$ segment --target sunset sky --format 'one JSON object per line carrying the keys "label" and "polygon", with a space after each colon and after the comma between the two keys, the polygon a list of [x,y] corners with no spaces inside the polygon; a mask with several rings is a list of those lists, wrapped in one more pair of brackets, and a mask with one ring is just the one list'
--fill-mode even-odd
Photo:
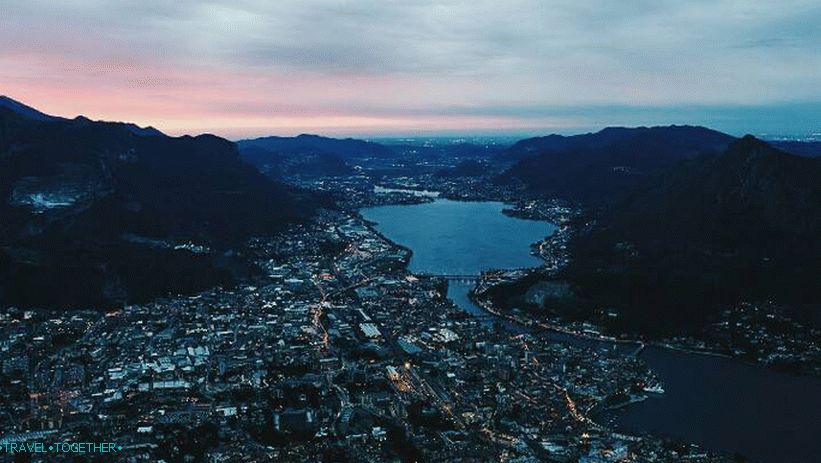
{"label": "sunset sky", "polygon": [[0,6],[0,92],[51,114],[129,121],[157,127],[170,134],[210,132],[231,138],[307,132],[335,135],[533,134],[597,129],[609,125],[704,124],[736,134],[808,134],[821,132],[821,1],[532,1],[526,0],[446,2],[442,1],[253,1],[113,1],[107,0],[62,1],[4,0]]}

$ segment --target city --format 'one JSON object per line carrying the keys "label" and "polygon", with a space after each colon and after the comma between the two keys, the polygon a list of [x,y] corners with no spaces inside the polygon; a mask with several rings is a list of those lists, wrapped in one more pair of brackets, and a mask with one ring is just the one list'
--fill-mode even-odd
{"label": "city", "polygon": [[135,2],[5,0],[0,11],[0,463],[116,462],[597,463],[816,463],[821,452],[821,148],[821,6],[812,0],[679,2],[415,0],[405,2],[306,0],[143,0]]}
{"label": "city", "polygon": [[254,242],[254,258],[268,275],[257,283],[234,289],[219,289],[104,313],[9,311],[3,319],[5,441],[23,441],[37,437],[62,442],[90,437],[118,442],[122,461],[173,461],[186,454],[203,461],[315,460],[334,461],[342,459],[377,461],[451,459],[457,453],[465,461],[486,459],[490,455],[509,461],[667,461],[680,458],[705,462],[730,460],[695,447],[654,438],[624,435],[595,422],[591,412],[640,395],[657,380],[640,360],[605,350],[585,349],[551,343],[539,336],[489,328],[453,305],[444,295],[445,280],[407,273],[408,251],[384,239],[356,215],[329,212],[310,225],[296,227],[276,239]]}

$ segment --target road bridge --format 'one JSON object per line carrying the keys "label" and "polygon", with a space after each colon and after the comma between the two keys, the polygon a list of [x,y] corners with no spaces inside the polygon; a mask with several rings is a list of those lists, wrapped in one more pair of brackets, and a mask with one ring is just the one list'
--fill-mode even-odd
{"label": "road bridge", "polygon": [[465,283],[474,283],[478,281],[482,276],[478,274],[439,274],[434,276],[436,276],[444,279],[449,281],[453,281]]}

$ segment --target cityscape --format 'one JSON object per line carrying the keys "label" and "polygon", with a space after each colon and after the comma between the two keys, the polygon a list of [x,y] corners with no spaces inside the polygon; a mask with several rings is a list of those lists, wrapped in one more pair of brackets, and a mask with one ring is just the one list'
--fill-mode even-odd
{"label": "cityscape", "polygon": [[821,454],[821,144],[818,7],[806,2],[622,5],[611,2],[324,2],[259,1],[130,4],[10,2],[0,20],[0,462],[215,462],[810,463]]}
{"label": "cityscape", "polygon": [[[253,243],[254,257],[269,277],[264,283],[135,305],[108,313],[7,311],[2,322],[7,349],[2,371],[7,378],[5,430],[23,414],[20,431],[3,435],[6,443],[38,437],[62,442],[88,439],[88,429],[102,430],[134,460],[172,460],[186,454],[212,461],[288,460],[344,457],[358,462],[403,459],[431,460],[455,455],[481,460],[491,455],[513,462],[549,457],[569,461],[575,458],[662,461],[685,457],[692,461],[725,461],[695,446],[621,434],[590,419],[592,409],[635,400],[661,387],[651,371],[634,356],[551,343],[536,335],[491,329],[453,305],[444,295],[446,280],[433,276],[416,276],[404,270],[410,253],[381,236],[356,215],[330,213],[309,226],[296,227],[276,239]],[[329,245],[341,251],[333,257],[324,252]]]}

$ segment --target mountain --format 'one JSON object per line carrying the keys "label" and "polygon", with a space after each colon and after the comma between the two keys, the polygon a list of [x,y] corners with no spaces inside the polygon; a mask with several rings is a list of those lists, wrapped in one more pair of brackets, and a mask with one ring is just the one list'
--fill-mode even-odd
{"label": "mountain", "polygon": [[779,140],[775,141],[767,141],[772,145],[789,153],[802,156],[815,157],[821,157],[821,141],[810,141],[788,140]]}
{"label": "mountain", "polygon": [[295,176],[303,176],[316,177],[350,175],[354,173],[354,169],[338,155],[311,149],[295,149],[285,154],[260,147],[255,145],[251,145],[240,149],[240,156],[247,162],[257,167],[261,172],[274,179],[288,179]]}
{"label": "mountain", "polygon": [[211,135],[170,137],[123,123],[95,122],[83,117],[72,119],[42,117],[28,109],[6,103],[0,106],[0,297],[0,304],[25,306],[94,307],[145,300],[171,292],[186,292],[233,280],[225,252],[242,246],[249,237],[274,233],[290,223],[306,219],[323,200],[270,180],[241,160],[233,143]]}
{"label": "mountain", "polygon": [[295,137],[284,137],[272,136],[238,141],[237,145],[242,153],[250,147],[262,148],[271,152],[286,155],[303,155],[307,153],[324,153],[336,155],[347,161],[352,158],[364,158],[389,156],[393,153],[389,148],[378,143],[349,138],[339,139],[307,134],[302,134]]}
{"label": "mountain", "polygon": [[683,163],[630,196],[622,205],[614,209],[609,220],[612,230],[627,230],[636,221],[652,215],[656,218],[641,227],[641,240],[648,240],[665,235],[664,242],[689,243],[700,242],[719,248],[725,241],[735,247],[743,243],[752,249],[765,250],[775,241],[794,240],[799,236],[814,242],[814,233],[821,228],[821,161],[789,154],[749,135],[731,144],[721,156],[702,157]]}
{"label": "mountain", "polygon": [[[4,95],[0,95],[0,108],[5,108],[27,119],[35,121],[64,121],[69,119],[61,117],[49,115]],[[152,127],[141,127],[132,123],[120,123],[127,129],[136,135],[149,136],[161,136],[165,134]],[[90,120],[80,115],[77,119],[89,121]]]}
{"label": "mountain", "polygon": [[649,176],[662,171],[680,161],[706,152],[721,152],[734,138],[726,134],[702,127],[686,126],[628,128],[612,127],[593,133],[570,136],[553,135],[523,140],[513,145],[504,155],[518,160],[495,181],[501,184],[522,184],[531,194],[597,203],[611,201],[645,181]]}
{"label": "mountain", "polygon": [[503,156],[517,161],[529,157],[542,154],[566,152],[575,150],[604,148],[615,143],[641,136],[667,137],[672,141],[680,145],[686,145],[690,143],[703,143],[699,140],[726,142],[727,135],[713,130],[698,126],[673,126],[639,127],[632,128],[626,127],[607,127],[598,132],[566,136],[554,134],[520,140],[506,150]]}
{"label": "mountain", "polygon": [[58,117],[49,115],[4,95],[0,95],[0,107],[5,108],[14,112],[25,118],[38,121],[53,121],[63,119]]}
{"label": "mountain", "polygon": [[394,155],[394,151],[382,144],[349,138],[339,139],[305,134],[294,137],[284,137],[272,136],[238,141],[237,145],[242,158],[255,166],[268,176],[277,179],[285,179],[295,176],[333,176],[354,174],[353,163],[359,163],[374,159],[386,158]]}
{"label": "mountain", "polygon": [[595,133],[589,133],[566,136],[557,134],[552,134],[545,136],[528,138],[518,141],[504,152],[502,156],[514,162],[530,157],[550,153],[557,153],[584,148],[600,148],[614,142],[627,138],[641,129],[635,129],[616,127],[609,127]]}
{"label": "mountain", "polygon": [[653,179],[599,216],[591,229],[578,235],[571,243],[572,263],[563,274],[590,311],[597,307],[617,307],[621,312],[623,326],[649,333],[666,334],[696,332],[706,324],[720,307],[740,301],[776,300],[804,310],[804,316],[818,318],[821,289],[817,281],[821,266],[821,160],[787,154],[749,135],[731,144],[721,155],[707,155],[687,160]]}

